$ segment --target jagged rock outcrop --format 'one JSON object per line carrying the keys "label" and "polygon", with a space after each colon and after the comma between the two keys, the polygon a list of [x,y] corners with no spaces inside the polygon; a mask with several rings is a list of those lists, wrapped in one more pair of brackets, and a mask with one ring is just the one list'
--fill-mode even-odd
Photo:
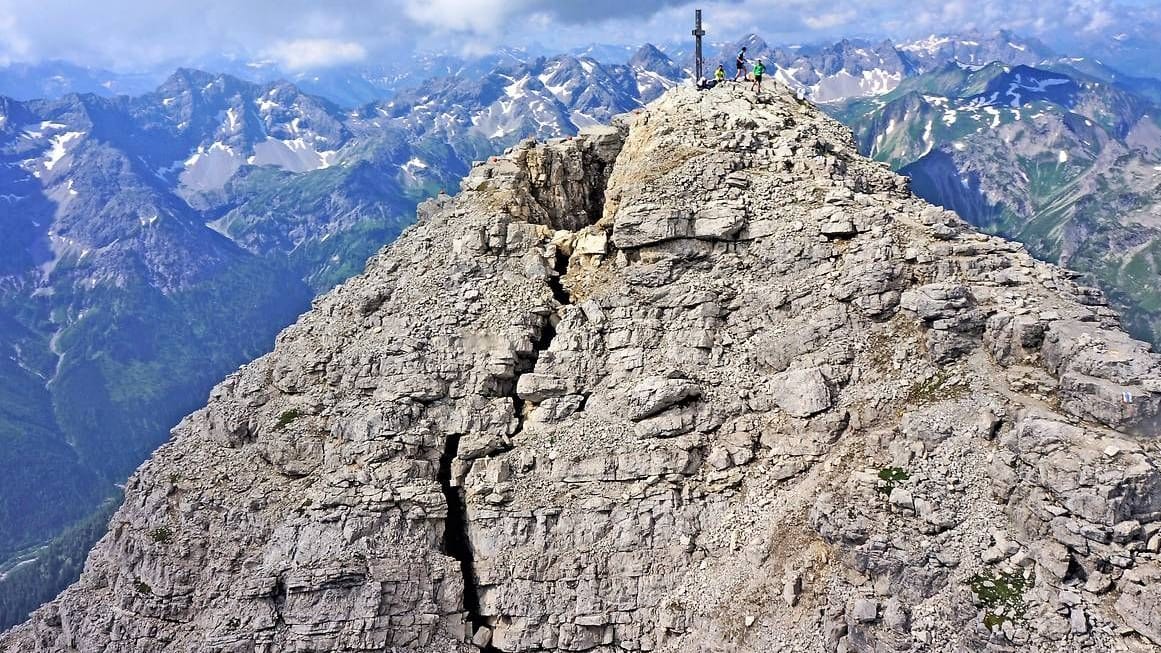
{"label": "jagged rock outcrop", "polygon": [[4,651],[741,651],[1148,650],[1161,644],[1157,604],[1161,541],[1161,472],[1156,468],[1161,359],[1119,331],[1117,315],[1066,271],[1035,261],[1020,246],[974,232],[952,215],[911,197],[905,179],[855,154],[850,132],[779,90],[758,100],[738,87],[703,92],[676,88],[646,110],[569,140],[522,144],[473,170],[459,196],[426,203],[415,226],[280,336],[275,351],[233,374],[128,483],[125,501],[78,583],[0,640]]}

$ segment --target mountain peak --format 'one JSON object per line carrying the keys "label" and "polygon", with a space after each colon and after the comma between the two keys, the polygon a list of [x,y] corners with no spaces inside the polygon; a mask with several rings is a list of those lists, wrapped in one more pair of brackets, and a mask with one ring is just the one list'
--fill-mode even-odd
{"label": "mountain peak", "polygon": [[179,67],[163,82],[163,87],[168,85],[193,87],[196,86],[202,86],[213,83],[223,76],[202,70],[193,68]]}
{"label": "mountain peak", "polygon": [[661,50],[651,43],[646,43],[636,50],[635,56],[655,57],[660,56],[666,56]]}
{"label": "mountain peak", "polygon": [[682,72],[666,54],[652,44],[647,44],[638,49],[627,64],[633,68],[657,73],[668,79],[679,79],[683,77]]}
{"label": "mountain peak", "polygon": [[764,52],[769,50],[769,46],[765,40],[755,33],[749,33],[736,42],[734,48],[735,52],[745,45],[750,53]]}
{"label": "mountain peak", "polygon": [[246,91],[253,91],[259,87],[252,83],[224,73],[212,73],[197,69],[189,68],[178,68],[159,86],[156,92],[167,96],[177,96],[188,93],[198,97],[213,96],[223,96]]}
{"label": "mountain peak", "polygon": [[[458,195],[424,203],[419,222],[280,336],[275,351],[229,376],[128,484],[115,529],[94,549],[81,581],[0,641],[6,651],[103,650],[129,640],[138,651],[237,650],[262,645],[285,650],[780,650],[829,637],[837,648],[909,652],[918,641],[963,651],[1011,642],[1042,648],[1069,648],[1090,637],[1101,650],[1125,645],[1133,629],[1160,643],[1154,617],[1161,573],[1151,551],[1161,474],[1146,437],[1161,429],[1161,359],[1126,336],[1098,293],[1004,240],[975,233],[953,215],[912,197],[907,180],[856,154],[850,132],[775,84],[760,98],[739,84],[703,92],[680,86],[642,110],[547,144],[527,141],[474,167]],[[1078,609],[1084,629],[1060,627],[1060,605]]]}

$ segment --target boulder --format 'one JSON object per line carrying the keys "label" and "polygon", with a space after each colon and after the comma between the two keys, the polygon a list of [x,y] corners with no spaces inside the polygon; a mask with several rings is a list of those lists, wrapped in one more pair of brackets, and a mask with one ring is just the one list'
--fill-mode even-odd
{"label": "boulder", "polygon": [[801,418],[811,417],[829,409],[834,405],[833,392],[829,383],[818,367],[798,370],[792,370],[774,375],[771,390],[772,397],[777,406],[790,415]]}

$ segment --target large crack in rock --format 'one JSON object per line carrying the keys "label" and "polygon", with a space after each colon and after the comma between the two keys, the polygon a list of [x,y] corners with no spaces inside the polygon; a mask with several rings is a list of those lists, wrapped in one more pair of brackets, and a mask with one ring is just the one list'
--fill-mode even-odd
{"label": "large crack in rock", "polygon": [[[515,422],[510,438],[515,439],[523,432],[528,410],[525,397],[519,390],[522,380],[535,371],[541,355],[552,347],[561,308],[572,305],[572,297],[564,283],[569,272],[571,247],[562,242],[559,233],[576,231],[593,225],[602,217],[606,188],[624,136],[619,129],[591,129],[577,139],[563,139],[551,144],[530,146],[515,158],[526,166],[527,188],[546,226],[559,230],[547,248],[546,261],[551,264],[544,280],[556,307],[550,315],[529,314],[528,319],[538,324],[531,351],[519,357],[509,395],[513,403]],[[446,552],[460,562],[464,581],[464,607],[473,628],[472,642],[486,652],[505,653],[491,643],[491,632],[499,615],[484,614],[481,610],[479,577],[475,574],[467,500],[463,489],[453,482],[453,471],[458,453],[459,435],[450,435],[440,464],[439,477],[448,506],[445,540]],[[578,410],[583,410],[588,394],[581,400]],[[506,449],[500,449],[493,454],[501,456]],[[576,240],[570,233],[569,244]]]}
{"label": "large crack in rock", "polygon": [[458,451],[460,435],[451,433],[447,438],[444,451],[441,457],[437,476],[447,505],[447,516],[445,520],[443,538],[443,552],[458,561],[463,580],[463,606],[473,630],[473,634],[489,626],[487,620],[480,615],[479,609],[480,605],[467,515],[467,508],[462,490],[453,479],[453,468]]}

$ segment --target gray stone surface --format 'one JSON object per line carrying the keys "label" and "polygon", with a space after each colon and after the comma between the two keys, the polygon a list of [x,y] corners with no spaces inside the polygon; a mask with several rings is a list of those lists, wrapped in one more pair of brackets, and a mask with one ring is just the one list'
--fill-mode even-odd
{"label": "gray stone surface", "polygon": [[795,417],[809,417],[829,409],[833,405],[832,392],[827,380],[819,368],[788,371],[774,376],[771,390],[774,401],[782,410]]}
{"label": "gray stone surface", "polygon": [[852,616],[854,620],[860,623],[866,623],[875,621],[878,617],[878,603],[873,599],[859,598],[855,600],[852,610]]}

